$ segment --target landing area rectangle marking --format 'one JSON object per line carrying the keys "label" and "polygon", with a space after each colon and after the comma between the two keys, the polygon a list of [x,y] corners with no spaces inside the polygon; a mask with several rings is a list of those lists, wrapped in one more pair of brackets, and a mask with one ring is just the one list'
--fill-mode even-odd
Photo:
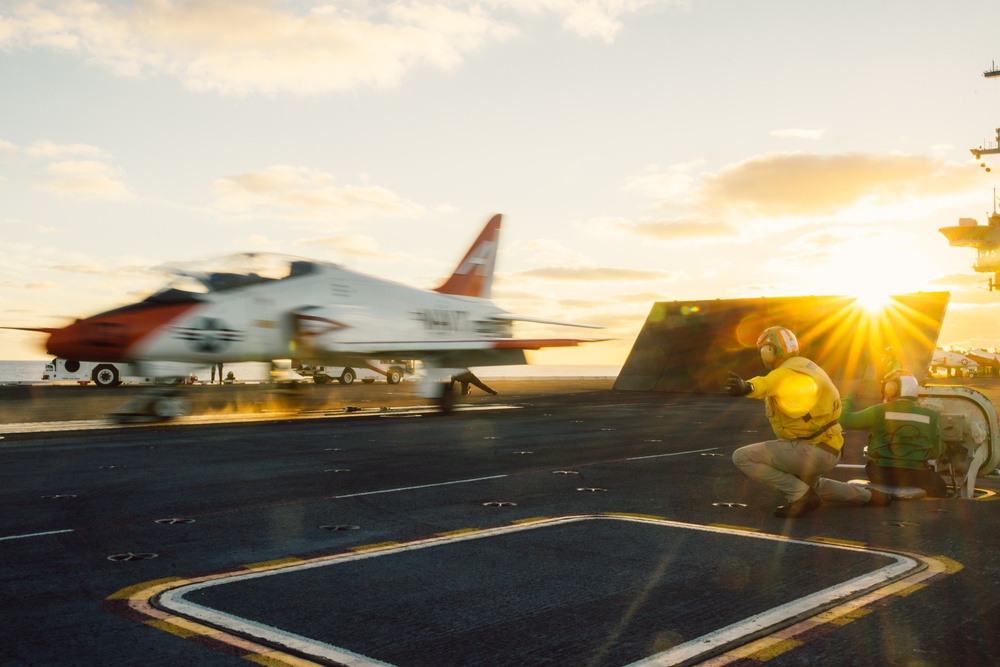
{"label": "landing area rectangle marking", "polygon": [[498,665],[583,664],[611,667],[633,664],[679,665],[714,655],[897,580],[925,566],[904,555],[623,515],[567,517],[430,539],[365,553],[340,555],[271,571],[241,574],[181,586],[159,595],[155,604],[164,610],[313,658],[353,665],[455,664]]}

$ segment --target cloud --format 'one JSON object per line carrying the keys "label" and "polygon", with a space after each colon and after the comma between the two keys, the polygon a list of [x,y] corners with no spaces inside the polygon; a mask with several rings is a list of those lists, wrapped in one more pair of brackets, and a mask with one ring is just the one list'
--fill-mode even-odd
{"label": "cloud", "polygon": [[641,217],[637,220],[622,218],[599,217],[587,221],[585,227],[588,233],[595,236],[618,237],[625,235],[636,235],[674,244],[692,244],[707,241],[715,242],[741,240],[743,229],[731,223],[719,220],[701,220],[687,217],[693,206],[686,208],[661,202],[655,202],[653,208],[676,208],[681,210],[677,212],[665,211],[657,211],[652,215]]}
{"label": "cloud", "polygon": [[98,147],[86,144],[57,144],[49,140],[40,140],[23,149],[24,154],[34,159],[54,159],[64,157],[83,156],[104,157],[107,153]]}
{"label": "cloud", "polygon": [[646,166],[640,173],[627,179],[623,189],[627,192],[638,192],[652,199],[662,202],[669,202],[674,205],[687,203],[691,203],[696,194],[699,180],[698,175],[691,173],[704,166],[704,161],[693,161],[663,168],[659,165],[654,164]]}
{"label": "cloud", "polygon": [[399,252],[388,252],[379,248],[374,239],[366,236],[352,234],[350,235],[339,235],[316,239],[311,239],[301,242],[305,246],[311,248],[318,246],[327,246],[333,249],[336,256],[342,260],[381,261],[398,261],[410,258],[407,254]]}
{"label": "cloud", "polygon": [[567,247],[562,241],[545,238],[519,239],[511,249],[511,255],[518,257],[533,265],[554,266],[583,266],[592,264],[590,258],[577,250]]}
{"label": "cloud", "polygon": [[897,218],[915,208],[925,212],[945,203],[949,199],[962,198],[979,187],[979,172],[971,165],[954,163],[939,157],[919,155],[850,153],[836,154],[795,153],[769,153],[750,158],[714,171],[696,172],[705,166],[699,161],[666,167],[651,164],[625,182],[624,190],[638,192],[651,200],[648,213],[635,219],[595,218],[587,223],[588,232],[601,235],[626,233],[676,243],[740,241],[808,225],[834,222],[855,226],[879,219]]}
{"label": "cloud", "polygon": [[[647,9],[681,3],[670,0],[429,0],[393,1],[357,0],[336,3],[269,0],[138,0],[103,4],[73,0],[21,0],[0,10],[0,49],[46,49],[75,55],[121,76],[136,77],[163,75],[177,78],[189,89],[231,95],[286,92],[305,95],[397,86],[408,73],[421,66],[447,70],[460,65],[469,53],[512,38],[520,31],[515,23],[531,15],[552,14],[561,17],[564,29],[585,38],[595,37],[610,43],[622,27],[622,17]],[[515,22],[500,19],[499,13]]]}
{"label": "cloud", "polygon": [[825,134],[827,129],[815,129],[789,128],[785,129],[772,130],[770,133],[771,136],[779,138],[789,138],[811,140],[820,140]]}
{"label": "cloud", "polygon": [[[114,201],[128,198],[130,193],[122,178],[121,170],[110,162],[111,156],[101,148],[87,144],[59,144],[45,138],[25,147],[0,140],[0,153],[21,156],[30,164],[36,162],[46,163],[39,174],[34,176],[31,185],[34,189],[56,195],[61,198],[69,198]],[[0,183],[7,179],[0,177]]]}
{"label": "cloud", "polygon": [[599,267],[543,267],[519,272],[515,275],[524,278],[538,278],[550,280],[569,281],[636,281],[670,279],[674,277],[672,274],[660,271]]}
{"label": "cloud", "polygon": [[1000,314],[1000,303],[997,303],[995,295],[991,295],[990,303],[971,305],[950,303],[947,316],[944,321],[938,340],[939,344],[946,345],[955,345],[962,348],[981,347],[994,348],[998,343],[995,331],[995,324]]}
{"label": "cloud", "polygon": [[976,187],[977,172],[969,166],[920,155],[885,155],[854,153],[837,154],[775,153],[755,157],[727,167],[715,174],[705,175],[700,185],[700,198],[704,208],[717,208],[730,213],[760,216],[806,215],[830,215],[841,209],[861,203],[893,203],[906,198],[948,194]]}
{"label": "cloud", "polygon": [[775,269],[796,273],[835,258],[844,253],[839,251],[846,245],[874,248],[892,247],[894,243],[898,244],[898,239],[893,239],[883,230],[876,229],[868,230],[859,230],[855,228],[826,228],[812,232],[807,232],[780,246],[780,259],[769,259],[764,265]]}
{"label": "cloud", "polygon": [[383,187],[371,185],[338,185],[333,175],[308,168],[283,165],[276,165],[261,171],[244,173],[219,179],[212,186],[219,207],[226,212],[304,220],[330,219],[334,218],[344,221],[374,216],[399,217],[417,217],[425,213],[425,207],[402,197]]}
{"label": "cloud", "polygon": [[640,221],[626,227],[633,232],[642,236],[650,237],[665,241],[683,241],[713,239],[735,239],[739,237],[740,231],[736,226],[728,222],[716,221],[697,222],[693,221]]}
{"label": "cloud", "polygon": [[516,12],[536,15],[545,14],[553,14],[560,17],[564,29],[583,38],[597,38],[607,43],[611,43],[623,27],[621,16],[668,5],[686,6],[686,2],[655,0],[492,0],[492,6]]}
{"label": "cloud", "polygon": [[103,274],[106,270],[104,266],[94,263],[87,264],[61,265],[53,265],[50,268],[56,271],[79,274],[90,275],[98,275]]}
{"label": "cloud", "polygon": [[63,161],[49,164],[45,171],[45,180],[35,185],[36,189],[51,193],[57,196],[107,200],[119,200],[129,197],[129,192],[120,177],[120,170],[103,162],[95,161]]}
{"label": "cloud", "polygon": [[[0,218],[0,226],[5,225],[21,227],[29,229],[40,234],[52,234],[58,230],[51,226],[30,222],[16,218]],[[2,177],[0,177],[0,182],[2,182]]]}
{"label": "cloud", "polygon": [[471,2],[400,2],[296,3],[273,0],[146,0],[109,4],[53,0],[15,3],[0,18],[8,29],[0,46],[23,49],[43,48],[77,55],[120,76],[168,75],[180,79],[189,89],[230,94],[287,91],[302,94],[350,90],[360,86],[382,88],[397,85],[406,72],[427,64],[444,70],[457,65],[466,54],[490,42],[508,38],[513,31]]}
{"label": "cloud", "polygon": [[978,285],[989,278],[986,275],[973,273],[962,273],[960,274],[949,274],[933,280],[931,284],[944,290],[958,289],[978,286]]}
{"label": "cloud", "polygon": [[59,287],[57,284],[49,282],[23,282],[11,280],[0,280],[0,288],[9,289],[13,289],[44,290]]}

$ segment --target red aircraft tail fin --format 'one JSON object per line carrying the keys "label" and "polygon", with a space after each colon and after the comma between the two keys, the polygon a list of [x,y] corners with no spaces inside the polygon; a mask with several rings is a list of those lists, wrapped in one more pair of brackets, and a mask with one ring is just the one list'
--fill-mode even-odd
{"label": "red aircraft tail fin", "polygon": [[491,218],[449,279],[434,290],[439,293],[490,299],[502,215],[498,214]]}

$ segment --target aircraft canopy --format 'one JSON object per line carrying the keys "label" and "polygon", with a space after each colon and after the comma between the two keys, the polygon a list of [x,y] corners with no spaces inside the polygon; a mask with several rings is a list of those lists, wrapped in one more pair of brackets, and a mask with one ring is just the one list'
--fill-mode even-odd
{"label": "aircraft canopy", "polygon": [[316,270],[318,263],[292,256],[270,253],[241,253],[199,261],[157,267],[160,271],[168,274],[169,279],[166,285],[147,300],[159,301],[197,300],[197,295],[232,290],[276,280],[282,280],[309,274]]}

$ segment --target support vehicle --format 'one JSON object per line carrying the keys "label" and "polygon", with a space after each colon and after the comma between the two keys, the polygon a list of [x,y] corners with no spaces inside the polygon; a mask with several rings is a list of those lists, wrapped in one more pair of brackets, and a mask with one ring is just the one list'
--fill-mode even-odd
{"label": "support vehicle", "polygon": [[348,366],[325,366],[321,365],[313,366],[306,364],[293,364],[292,370],[303,377],[312,377],[315,384],[326,384],[335,380],[341,384],[348,385],[356,381],[360,381],[364,383],[373,383],[381,379],[392,385],[397,384],[414,373],[414,362],[399,360],[367,360],[364,364],[356,367]]}
{"label": "support vehicle", "polygon": [[155,382],[155,377],[141,375],[137,364],[124,362],[102,362],[80,361],[73,359],[66,359],[57,357],[43,367],[42,381],[73,381],[85,386],[91,383],[99,387],[114,387],[124,383],[145,384],[151,384]]}

